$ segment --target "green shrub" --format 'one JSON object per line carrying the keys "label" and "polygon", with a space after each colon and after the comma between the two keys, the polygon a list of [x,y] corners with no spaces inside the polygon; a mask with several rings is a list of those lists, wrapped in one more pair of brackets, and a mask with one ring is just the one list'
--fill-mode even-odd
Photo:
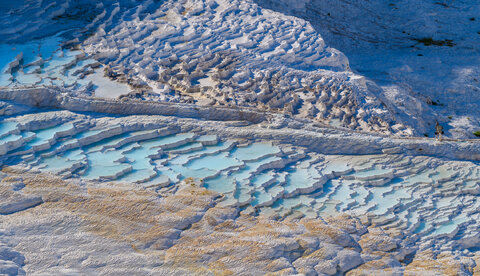
{"label": "green shrub", "polygon": [[429,37],[424,37],[426,38],[417,39],[413,39],[420,43],[424,44],[425,46],[429,46],[433,45],[438,46],[445,46],[452,47],[456,45],[457,44],[453,43],[453,40],[446,39],[442,40],[434,40],[433,38]]}

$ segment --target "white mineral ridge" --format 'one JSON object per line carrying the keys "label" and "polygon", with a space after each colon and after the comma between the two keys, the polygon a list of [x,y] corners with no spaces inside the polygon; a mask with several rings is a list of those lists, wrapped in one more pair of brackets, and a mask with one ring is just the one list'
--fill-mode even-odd
{"label": "white mineral ridge", "polygon": [[297,0],[255,0],[259,5],[286,14],[300,17],[310,22],[314,28],[325,40],[327,44],[342,51],[349,59],[352,70],[376,83],[378,87],[370,87],[375,96],[387,105],[389,109],[397,114],[399,120],[408,125],[414,125],[419,134],[428,133],[431,137],[434,131],[432,127],[436,120],[447,126],[445,132],[453,137],[474,137],[472,133],[480,128],[479,112],[480,106],[479,80],[477,76],[480,71],[479,40],[480,21],[478,17],[480,9],[476,1],[453,1],[405,0],[390,2],[379,0],[368,1],[328,0],[307,0],[303,9],[298,9]]}
{"label": "white mineral ridge", "polygon": [[2,215],[6,215],[27,209],[28,208],[33,207],[43,202],[41,198],[42,197],[34,197],[16,196],[12,196],[7,200],[1,203],[0,206],[0,214]]}

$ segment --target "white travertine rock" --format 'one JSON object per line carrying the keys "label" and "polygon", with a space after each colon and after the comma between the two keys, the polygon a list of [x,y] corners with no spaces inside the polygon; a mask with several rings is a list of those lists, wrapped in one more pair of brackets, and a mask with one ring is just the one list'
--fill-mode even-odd
{"label": "white travertine rock", "polygon": [[[108,98],[121,95],[146,101],[188,103],[201,107],[223,106],[228,108],[247,107],[261,111],[278,112],[327,124],[338,121],[341,126],[359,130],[389,133],[393,131],[407,136],[412,131],[402,127],[392,128],[396,115],[385,109],[380,101],[375,99],[362,79],[350,71],[347,58],[339,51],[328,46],[308,22],[294,17],[285,16],[260,7],[252,1],[233,0],[216,2],[197,0],[138,3],[128,0],[119,2],[105,1],[95,6],[89,0],[78,3],[65,1],[65,8],[47,18],[36,14],[23,28],[26,36],[28,25],[36,20],[48,26],[55,22],[76,17],[79,9],[85,11],[93,20],[83,28],[82,19],[65,22],[73,27],[72,33],[67,35],[77,37],[60,43],[60,38],[37,42],[53,48],[52,53],[44,57],[33,50],[41,58],[27,57],[34,62],[14,66],[18,72],[26,72],[24,78],[9,76],[6,87],[33,87],[40,85],[66,88],[69,94],[86,96],[95,95]],[[43,3],[22,8],[23,12],[45,8]],[[40,36],[48,36],[51,32],[44,27],[37,26]],[[4,40],[19,43],[23,39],[10,34]],[[21,20],[24,16],[22,12],[16,11],[11,14],[15,19]],[[73,48],[72,52],[59,50],[59,46]],[[45,62],[43,69],[35,67],[40,60]],[[97,68],[102,66],[105,77],[101,77],[101,70]],[[21,44],[20,50],[30,46]],[[48,64],[59,64],[52,68]]]}
{"label": "white travertine rock", "polygon": [[7,198],[3,198],[4,201],[0,204],[0,215],[6,215],[17,212],[33,207],[42,203],[43,202],[41,197],[31,197],[23,196],[15,194]]}
{"label": "white travertine rock", "polygon": [[[308,21],[267,10],[252,0],[112,1],[36,1],[0,17],[5,26],[0,32],[0,50],[5,59],[0,60],[0,140],[0,274],[182,274],[330,274],[436,274],[447,271],[457,276],[477,273],[479,203],[480,149],[476,140],[434,139],[401,136],[428,134],[429,123],[439,116],[430,112],[434,101],[389,85],[380,86],[351,70],[347,56],[328,46]],[[467,137],[479,120],[462,117],[451,119],[453,137]],[[460,70],[451,95],[473,96],[460,86],[479,70]],[[323,0],[287,2],[296,14]],[[408,66],[391,75],[400,76],[413,71]],[[465,111],[476,110],[469,104]]]}

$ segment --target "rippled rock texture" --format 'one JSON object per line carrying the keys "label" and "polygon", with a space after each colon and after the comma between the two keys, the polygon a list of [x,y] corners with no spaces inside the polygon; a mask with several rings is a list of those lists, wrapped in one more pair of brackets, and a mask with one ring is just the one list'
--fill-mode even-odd
{"label": "rippled rock texture", "polygon": [[[377,54],[408,43],[400,39],[419,29],[402,21],[391,33],[371,32],[387,28],[383,20],[397,20],[411,11],[411,1],[388,5],[380,1],[260,1],[217,0],[145,1],[124,0],[38,1],[8,3],[0,7],[0,230],[0,274],[15,275],[85,274],[132,275],[380,275],[469,275],[478,273],[480,148],[477,140],[468,134],[477,124],[475,85],[446,86],[462,97],[443,97],[438,88],[449,82],[446,76],[431,89],[402,83],[419,77],[412,60],[392,55],[392,68],[384,70],[385,63],[376,63]],[[471,1],[452,4],[421,1],[414,15],[420,15],[433,4],[443,27],[448,14],[467,16],[476,9],[461,9]],[[429,47],[462,48],[461,53],[470,53],[460,32],[454,41],[446,38],[414,39],[414,46],[402,52],[411,54]],[[420,136],[430,136],[436,119],[445,127],[446,139],[439,141]],[[466,68],[453,83],[458,84],[476,72],[476,67]],[[427,60],[452,61],[438,56],[449,52],[435,48]],[[438,78],[429,67],[425,74],[429,83]],[[390,19],[387,7],[398,14]],[[371,18],[379,25],[370,29]],[[366,62],[359,67],[360,55]],[[442,68],[453,69],[448,62]]]}
{"label": "rippled rock texture", "polygon": [[254,0],[262,7],[307,20],[324,39],[326,44],[341,51],[348,57],[352,70],[370,80],[371,92],[394,112],[398,114],[398,119],[407,122],[415,128],[418,134],[433,136],[435,120],[443,124],[447,135],[458,138],[474,138],[474,132],[480,128],[479,108],[480,98],[478,76],[480,71],[479,60],[480,22],[478,17],[480,9],[475,0],[457,1],[415,0],[387,1],[380,0],[364,1],[340,0],[335,1],[323,0]]}
{"label": "rippled rock texture", "polygon": [[416,254],[402,245],[403,234],[366,224],[350,216],[342,215],[322,219],[300,218],[273,220],[263,216],[253,217],[234,208],[220,206],[223,196],[199,187],[199,183],[189,180],[179,183],[172,188],[158,190],[140,189],[129,184],[88,182],[71,180],[66,181],[52,175],[31,173],[10,168],[4,168],[0,184],[3,189],[21,184],[23,193],[42,197],[44,202],[35,208],[2,217],[1,227],[10,229],[2,232],[2,258],[8,260],[0,264],[0,271],[13,271],[14,264],[19,264],[18,270],[32,274],[71,273],[129,274],[146,275],[164,273],[177,275],[250,274],[264,273],[283,274],[303,274],[308,275],[346,273],[350,275],[420,273],[442,273],[449,271],[455,275],[475,272],[476,258],[457,257],[449,253],[435,254],[429,251]]}
{"label": "rippled rock texture", "polygon": [[[409,144],[407,140],[383,139],[370,140],[366,135],[337,133],[332,129],[316,128],[317,132],[288,128],[274,129],[237,122],[216,122],[158,116],[97,116],[66,111],[26,112],[24,106],[5,103],[14,115],[0,123],[0,148],[3,152],[1,163],[8,166],[3,177],[1,215],[8,220],[30,222],[24,216],[50,205],[54,208],[64,207],[62,196],[71,189],[74,194],[67,208],[74,208],[78,202],[88,215],[76,214],[83,220],[95,219],[94,235],[132,243],[134,250],[161,250],[166,257],[160,268],[173,267],[182,271],[191,266],[213,271],[226,269],[249,275],[252,269],[268,272],[280,270],[286,273],[343,273],[357,267],[366,274],[381,267],[400,274],[415,256],[442,255],[447,266],[457,266],[461,269],[476,256],[478,220],[478,183],[480,169],[476,161],[467,161],[474,155],[463,155],[463,161],[445,160],[424,154],[430,152],[458,152],[462,148],[452,148],[456,143],[412,142],[410,155],[394,151]],[[112,212],[118,220],[141,220],[128,228],[125,223],[114,223],[126,228],[113,229],[100,218],[103,212]],[[100,197],[110,202],[108,206],[86,205],[89,201],[82,198],[84,193],[91,194],[98,185]],[[321,238],[311,233],[326,234],[332,225],[340,228],[339,237]],[[200,205],[182,197],[189,193],[206,195]],[[344,145],[361,143],[363,147],[353,148],[357,155],[346,155]],[[180,209],[153,206],[166,203],[176,206],[184,201],[190,202]],[[13,230],[11,225],[2,223],[2,229],[7,229],[20,239],[19,230]],[[258,266],[246,267],[244,258],[259,261]],[[142,206],[144,199],[137,201],[137,194],[148,195],[148,205]],[[144,226],[148,222],[160,224],[160,229]],[[126,254],[119,257],[122,265],[131,257]],[[139,214],[131,215],[125,210],[139,208]],[[250,238],[246,244],[242,237],[231,240],[233,234]],[[73,219],[64,222],[66,228],[74,227]],[[283,242],[270,241],[267,237],[278,236]],[[29,251],[28,245],[21,249],[15,245],[14,250]],[[337,135],[341,135],[343,144],[338,145]],[[205,217],[210,211],[216,214],[211,218]],[[309,251],[302,243],[314,246]],[[322,247],[322,241],[328,243],[328,248]],[[278,250],[288,251],[280,256]],[[304,234],[306,241],[298,241]],[[232,258],[241,258],[232,264]],[[293,232],[284,233],[283,228]],[[294,146],[287,141],[296,141]]]}
{"label": "rippled rock texture", "polygon": [[[406,135],[414,133],[409,125],[396,120],[397,115],[391,112],[372,94],[363,77],[350,72],[348,59],[339,51],[328,46],[308,22],[294,17],[285,16],[260,7],[251,1],[147,1],[140,4],[133,1],[102,1],[95,5],[88,1],[64,1],[61,7],[41,1],[39,5],[29,5],[9,13],[3,20],[8,27],[2,45],[2,65],[4,72],[1,76],[0,85],[10,87],[54,86],[68,89],[70,94],[108,98],[126,97],[151,101],[183,103],[191,103],[201,106],[249,107],[264,111],[305,118],[321,123],[358,130]],[[50,26],[64,26],[52,37]],[[25,18],[25,13],[34,13],[33,18]],[[19,21],[25,21],[21,26],[15,25]],[[69,25],[71,30],[62,32]]]}

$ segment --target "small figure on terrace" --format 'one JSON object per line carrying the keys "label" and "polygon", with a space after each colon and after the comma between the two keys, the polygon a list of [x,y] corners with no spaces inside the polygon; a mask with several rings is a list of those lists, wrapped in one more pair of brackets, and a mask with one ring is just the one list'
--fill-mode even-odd
{"label": "small figure on terrace", "polygon": [[442,134],[444,134],[443,127],[437,122],[439,121],[436,121],[435,130],[436,139],[439,141],[443,140],[442,139]]}

